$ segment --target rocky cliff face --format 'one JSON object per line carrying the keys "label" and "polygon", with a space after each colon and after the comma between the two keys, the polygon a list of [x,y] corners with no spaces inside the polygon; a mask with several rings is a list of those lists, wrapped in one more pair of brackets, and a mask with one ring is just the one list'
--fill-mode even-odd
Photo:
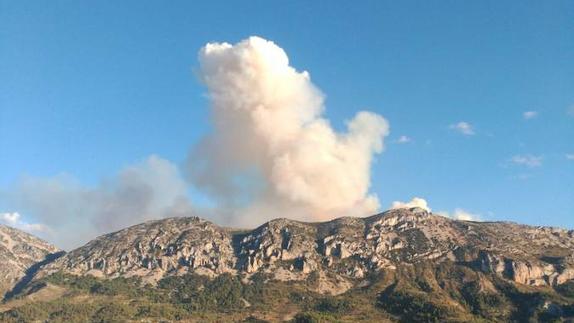
{"label": "rocky cliff face", "polygon": [[312,274],[318,278],[318,292],[338,294],[358,284],[372,273],[425,263],[455,262],[486,274],[491,274],[525,285],[558,285],[574,278],[574,232],[554,228],[525,226],[511,223],[459,221],[431,214],[420,208],[393,210],[366,218],[342,218],[322,223],[306,223],[284,219],[273,220],[251,231],[241,231],[222,228],[199,218],[172,218],[148,222],[100,237],[62,257],[42,270],[39,277],[58,271],[81,275],[88,274],[106,278],[139,276],[152,283],[166,276],[191,272],[214,277],[224,273],[238,274],[247,279],[253,274],[259,272],[265,273],[278,280],[305,280]]}
{"label": "rocky cliff face", "polygon": [[227,231],[209,222],[196,217],[172,218],[144,223],[113,233],[101,236],[82,247],[72,251],[57,261],[47,266],[43,272],[49,272],[59,270],[78,275],[88,274],[98,277],[124,277],[141,276],[150,280],[155,281],[168,274],[178,274],[190,271],[195,271],[200,274],[215,275],[233,270],[235,265],[235,258],[232,243],[232,235]]}
{"label": "rocky cliff face", "polygon": [[24,232],[7,226],[0,225],[0,295],[2,296],[20,280],[32,266],[44,260],[47,255],[58,252],[57,248],[42,240]]}

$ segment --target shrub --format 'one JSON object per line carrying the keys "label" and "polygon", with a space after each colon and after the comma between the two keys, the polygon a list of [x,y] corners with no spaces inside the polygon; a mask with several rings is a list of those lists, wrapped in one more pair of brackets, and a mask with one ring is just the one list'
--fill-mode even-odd
{"label": "shrub", "polygon": [[574,281],[572,280],[562,284],[555,287],[555,290],[562,295],[566,297],[573,298],[574,298]]}
{"label": "shrub", "polygon": [[327,298],[323,298],[318,301],[315,306],[315,310],[319,312],[334,313],[346,313],[352,310],[352,305],[348,300],[329,297]]}
{"label": "shrub", "polygon": [[379,295],[377,299],[377,306],[391,313],[400,316],[402,322],[442,322],[450,315],[449,310],[445,307],[431,302],[426,299],[426,294],[421,295],[404,291],[396,291],[396,285],[392,285]]}

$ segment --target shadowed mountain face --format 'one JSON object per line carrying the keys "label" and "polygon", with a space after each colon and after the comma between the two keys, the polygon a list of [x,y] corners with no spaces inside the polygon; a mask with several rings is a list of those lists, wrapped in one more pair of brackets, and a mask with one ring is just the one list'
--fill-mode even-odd
{"label": "shadowed mountain face", "polygon": [[43,261],[48,255],[60,251],[56,247],[42,240],[22,231],[6,226],[0,225],[0,295],[4,295],[9,290],[14,287],[17,282],[25,276],[28,270],[36,264]]}
{"label": "shadowed mountain face", "polygon": [[[392,210],[366,218],[341,218],[321,223],[307,223],[283,219],[273,220],[253,230],[235,230],[221,227],[196,217],[172,218],[147,222],[102,236],[42,267],[22,295],[32,295],[45,287],[86,288],[84,292],[93,294],[118,289],[132,291],[147,286],[138,295],[144,293],[156,302],[158,298],[176,307],[185,306],[187,315],[195,316],[197,311],[223,312],[216,318],[229,320],[251,316],[273,320],[291,318],[298,312],[303,315],[322,315],[323,319],[339,310],[338,319],[354,321],[359,319],[385,321],[455,321],[468,320],[521,321],[574,317],[574,232],[556,228],[524,226],[512,223],[459,221],[431,214],[419,208]],[[167,318],[164,313],[154,318]],[[124,287],[131,280],[134,286]],[[126,319],[138,318],[127,314]]]}

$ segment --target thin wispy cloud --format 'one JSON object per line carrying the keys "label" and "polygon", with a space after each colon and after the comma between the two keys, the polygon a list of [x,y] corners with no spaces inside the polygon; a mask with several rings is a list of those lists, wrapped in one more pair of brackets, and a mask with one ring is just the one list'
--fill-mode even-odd
{"label": "thin wispy cloud", "polygon": [[574,105],[572,105],[568,108],[567,108],[566,112],[570,117],[574,117]]}
{"label": "thin wispy cloud", "polygon": [[467,136],[473,135],[476,133],[475,132],[472,125],[464,121],[463,121],[458,122],[458,123],[450,125],[449,128]]}
{"label": "thin wispy cloud", "polygon": [[572,154],[566,154],[565,156],[567,160],[571,160],[574,161],[574,153]]}
{"label": "thin wispy cloud", "polygon": [[543,158],[542,156],[526,155],[516,155],[512,157],[510,161],[515,164],[532,168],[535,167],[540,167],[542,164]]}
{"label": "thin wispy cloud", "polygon": [[527,111],[523,113],[523,118],[526,120],[528,120],[536,118],[538,116],[538,112],[536,111]]}
{"label": "thin wispy cloud", "polygon": [[410,137],[403,135],[399,137],[396,141],[396,143],[403,144],[409,143],[413,141],[412,140]]}

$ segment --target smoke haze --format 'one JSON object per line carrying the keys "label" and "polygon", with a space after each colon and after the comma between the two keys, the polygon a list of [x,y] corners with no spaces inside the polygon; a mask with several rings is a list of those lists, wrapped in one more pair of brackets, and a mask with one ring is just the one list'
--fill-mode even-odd
{"label": "smoke haze", "polygon": [[[373,214],[380,208],[378,197],[369,193],[373,156],[383,151],[383,138],[389,134],[389,124],[382,116],[362,110],[346,123],[346,132],[336,132],[322,115],[325,108],[323,95],[311,81],[309,73],[291,68],[286,52],[272,42],[256,37],[251,37],[234,45],[223,43],[209,43],[199,51],[199,78],[206,87],[210,105],[212,131],[192,148],[183,170],[185,178],[174,164],[157,156],[152,156],[139,163],[124,169],[115,176],[104,180],[97,187],[87,187],[71,176],[62,175],[51,178],[23,178],[7,191],[0,193],[0,202],[11,209],[2,210],[4,222],[19,223],[20,227],[31,227],[20,218],[20,214],[40,229],[39,235],[64,248],[75,247],[99,235],[150,219],[178,215],[200,215],[225,225],[255,226],[273,218],[286,217],[309,221],[319,221],[341,216],[364,216]],[[216,202],[214,208],[207,210],[192,209],[187,193],[191,186]],[[183,149],[187,149],[191,143],[181,143]]]}
{"label": "smoke haze", "polygon": [[146,160],[126,168],[113,177],[104,180],[97,187],[87,187],[80,184],[72,176],[62,175],[51,178],[23,178],[9,191],[2,193],[1,198],[10,202],[11,207],[19,212],[17,218],[6,218],[4,223],[27,230],[29,224],[20,224],[19,213],[32,215],[45,229],[40,232],[32,232],[64,248],[72,248],[103,233],[114,231],[147,220],[170,215],[186,214],[190,208],[186,195],[187,186],[180,175],[177,167],[168,161],[156,156],[150,156]]}

